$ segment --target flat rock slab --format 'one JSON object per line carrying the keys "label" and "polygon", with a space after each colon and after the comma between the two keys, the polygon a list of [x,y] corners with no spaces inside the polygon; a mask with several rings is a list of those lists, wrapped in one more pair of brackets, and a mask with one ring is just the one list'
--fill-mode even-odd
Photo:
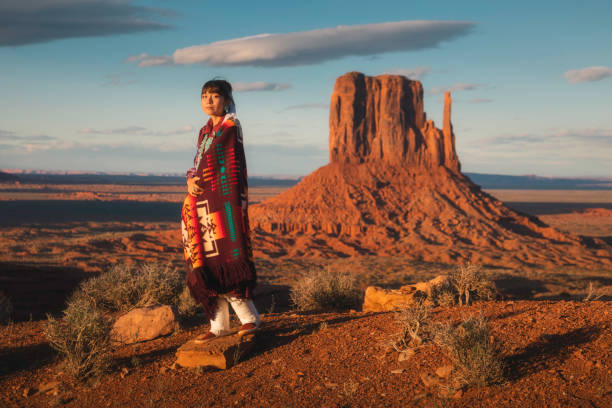
{"label": "flat rock slab", "polygon": [[251,333],[240,337],[237,333],[232,335],[215,338],[203,343],[197,343],[191,340],[186,343],[179,348],[176,353],[176,364],[183,367],[215,367],[221,369],[226,369],[231,367],[251,351],[255,343],[255,335]]}

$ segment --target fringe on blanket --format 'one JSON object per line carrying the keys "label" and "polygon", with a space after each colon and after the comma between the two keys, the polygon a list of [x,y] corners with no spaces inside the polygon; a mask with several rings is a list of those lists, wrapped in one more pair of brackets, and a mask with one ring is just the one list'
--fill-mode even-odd
{"label": "fringe on blanket", "polygon": [[[187,285],[192,296],[203,308],[206,315],[210,321],[216,312],[217,299],[218,295],[227,293],[239,298],[251,298],[256,282],[256,276],[255,269],[251,262],[247,260],[240,259],[232,262],[211,267],[200,267],[193,269],[188,268],[187,277]],[[237,288],[235,282],[242,282]]]}

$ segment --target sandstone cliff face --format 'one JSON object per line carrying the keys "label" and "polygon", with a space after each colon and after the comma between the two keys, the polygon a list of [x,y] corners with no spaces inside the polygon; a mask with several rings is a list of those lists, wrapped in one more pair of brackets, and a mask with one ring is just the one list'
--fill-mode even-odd
{"label": "sandstone cliff face", "polygon": [[432,121],[427,121],[423,108],[423,88],[421,83],[398,75],[383,75],[375,77],[369,77],[357,72],[350,72],[337,79],[331,99],[329,124],[330,162],[340,162],[357,164],[366,162],[381,161],[393,165],[434,167],[443,166],[454,171],[459,171],[459,164],[454,145],[454,136],[450,122],[451,99],[449,94],[445,96],[445,104],[444,131],[437,129]]}
{"label": "sandstone cliff face", "polygon": [[372,78],[352,72],[338,78],[332,96],[330,111],[330,163],[305,177],[295,186],[249,209],[256,256],[305,256],[328,257],[363,255],[401,255],[427,261],[450,263],[470,261],[484,264],[517,267],[524,265],[612,265],[612,249],[601,242],[592,249],[586,248],[580,238],[551,228],[536,218],[518,213],[483,191],[460,172],[451,120],[451,94],[445,94],[443,129],[436,128],[423,111],[423,90],[420,82],[397,76],[385,75]]}

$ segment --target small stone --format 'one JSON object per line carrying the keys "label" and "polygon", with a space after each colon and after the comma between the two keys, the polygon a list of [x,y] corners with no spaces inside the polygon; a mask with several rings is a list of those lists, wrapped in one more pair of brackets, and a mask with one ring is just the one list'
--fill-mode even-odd
{"label": "small stone", "polygon": [[420,377],[423,383],[426,387],[434,386],[438,384],[439,382],[439,378],[435,376],[428,373],[424,373],[420,375]]}
{"label": "small stone", "polygon": [[159,373],[162,374],[163,374],[167,372],[168,370],[168,368],[164,366],[162,366],[161,368],[160,366]]}
{"label": "small stone", "polygon": [[302,372],[298,372],[295,374],[299,377],[303,377],[304,375],[304,373]]}
{"label": "small stone", "polygon": [[121,371],[120,375],[122,379],[126,377],[129,373],[129,369],[125,367],[124,366],[121,370]]}
{"label": "small stone", "polygon": [[424,398],[429,394],[426,393],[420,393],[422,394],[418,394],[413,397],[413,401],[418,401]]}
{"label": "small stone", "polygon": [[400,369],[395,369],[391,370],[391,373],[394,374],[401,374],[405,371],[404,370],[403,368],[398,368]]}
{"label": "small stone", "polygon": [[403,350],[403,351],[399,353],[398,360],[400,362],[405,361],[409,359],[413,356],[414,356],[415,352],[413,349],[409,348],[410,349]]}
{"label": "small stone", "polygon": [[445,365],[447,366],[442,366],[437,369],[436,371],[436,375],[441,378],[447,378],[450,376],[453,367],[449,365]]}
{"label": "small stone", "polygon": [[38,391],[41,393],[49,393],[58,392],[58,388],[60,384],[59,381],[53,381],[45,383],[44,383],[39,386]]}
{"label": "small stone", "polygon": [[27,387],[23,389],[23,394],[22,394],[24,398],[28,398],[30,396],[34,395],[36,392],[36,390],[32,388],[28,387]]}

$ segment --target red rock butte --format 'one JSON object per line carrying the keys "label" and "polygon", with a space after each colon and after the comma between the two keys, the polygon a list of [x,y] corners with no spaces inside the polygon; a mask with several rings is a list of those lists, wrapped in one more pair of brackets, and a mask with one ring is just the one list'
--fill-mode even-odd
{"label": "red rock butte", "polygon": [[302,179],[298,184],[278,195],[250,207],[250,218],[254,236],[256,254],[260,256],[309,256],[400,255],[424,261],[451,263],[470,261],[477,263],[510,267],[573,265],[589,267],[612,265],[612,248],[601,241],[584,239],[549,227],[537,218],[514,211],[482,190],[461,172],[451,120],[451,93],[445,93],[443,127],[438,130],[432,120],[427,120],[423,107],[423,88],[421,83],[398,75],[366,76],[355,71],[337,78],[331,98],[329,128],[330,162]]}

